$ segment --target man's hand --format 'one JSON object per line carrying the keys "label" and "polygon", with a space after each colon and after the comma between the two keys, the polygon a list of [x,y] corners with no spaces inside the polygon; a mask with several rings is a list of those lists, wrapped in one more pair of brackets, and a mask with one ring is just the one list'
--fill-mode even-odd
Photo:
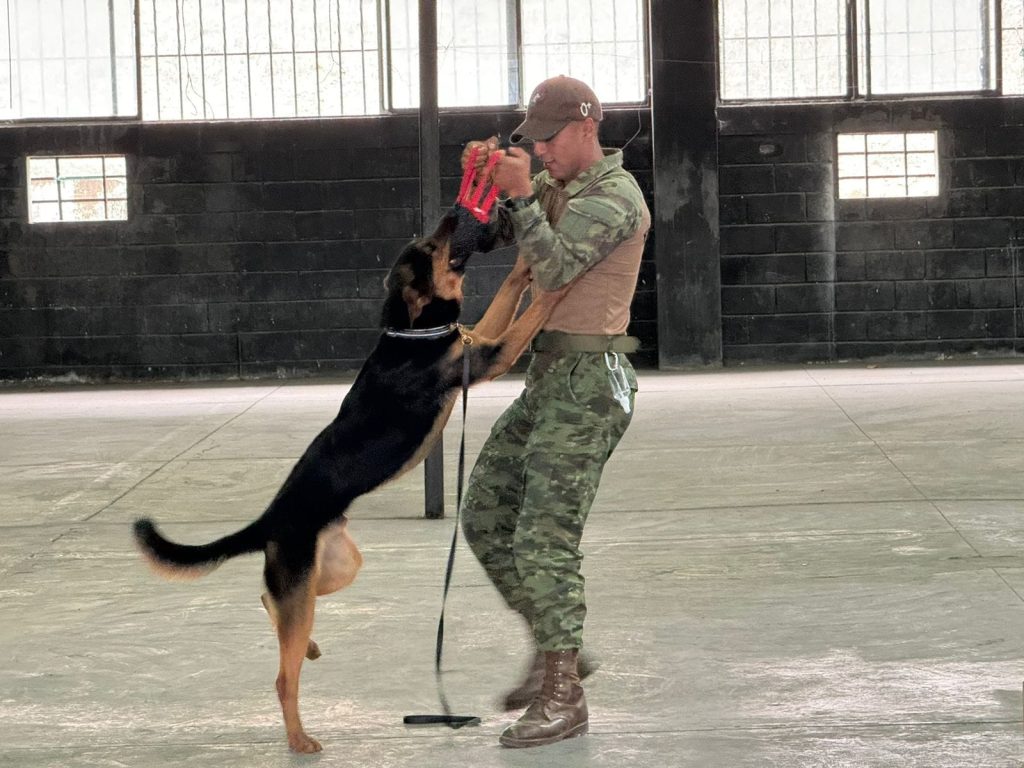
{"label": "man's hand", "polygon": [[460,165],[463,171],[465,171],[471,155],[474,149],[478,150],[475,164],[477,173],[484,167],[491,153],[499,150],[499,141],[497,136],[493,136],[484,141],[476,140],[468,142],[464,148],[461,157]]}
{"label": "man's hand", "polygon": [[529,154],[519,147],[512,147],[507,150],[501,152],[501,158],[493,173],[493,180],[500,190],[510,197],[527,197],[534,193],[530,178],[530,169],[531,163]]}

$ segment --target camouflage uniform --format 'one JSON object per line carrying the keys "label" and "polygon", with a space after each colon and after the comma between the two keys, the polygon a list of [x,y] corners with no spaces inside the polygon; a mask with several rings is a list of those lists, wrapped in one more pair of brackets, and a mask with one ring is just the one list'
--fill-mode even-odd
{"label": "camouflage uniform", "polygon": [[[472,472],[463,507],[463,529],[469,545],[506,602],[529,622],[539,650],[550,651],[580,648],[586,608],[580,542],[586,518],[596,494],[604,466],[632,419],[612,396],[604,352],[545,352],[536,354],[529,367],[523,392],[495,423]],[[649,215],[634,178],[621,168],[621,152],[613,152],[562,188],[544,172],[532,180],[538,202],[510,215],[520,252],[532,268],[536,285],[548,289],[557,288],[594,267],[630,237],[649,226]],[[635,401],[636,376],[624,354],[617,355],[630,385],[630,402]],[[635,286],[635,274],[626,299]]]}

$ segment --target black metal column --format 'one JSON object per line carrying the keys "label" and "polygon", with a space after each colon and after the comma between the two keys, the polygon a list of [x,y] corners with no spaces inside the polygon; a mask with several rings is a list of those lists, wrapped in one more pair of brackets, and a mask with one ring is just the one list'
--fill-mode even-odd
{"label": "black metal column", "polygon": [[[431,0],[419,0],[419,51],[420,87],[419,133],[421,233],[433,231],[440,213],[440,182],[437,55],[437,26],[436,3]],[[434,520],[444,516],[443,435],[426,459],[424,466],[425,490],[425,516]]]}
{"label": "black metal column", "polygon": [[716,107],[717,89],[715,4],[706,0],[651,0],[652,132],[654,174],[655,256],[658,278],[658,326],[659,366],[665,368],[722,363],[721,284],[718,221],[718,161]]}

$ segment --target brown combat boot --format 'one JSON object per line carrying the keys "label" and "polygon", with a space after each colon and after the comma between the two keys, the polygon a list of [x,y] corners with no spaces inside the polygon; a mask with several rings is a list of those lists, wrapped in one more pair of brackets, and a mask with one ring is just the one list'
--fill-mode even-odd
{"label": "brown combat boot", "polygon": [[[517,687],[508,692],[500,702],[500,706],[506,711],[521,709],[527,707],[540,694],[545,674],[545,655],[543,651],[535,650],[534,655],[522,681]],[[580,680],[584,680],[592,674],[599,666],[591,655],[581,651],[577,658],[577,669]]]}
{"label": "brown combat boot", "polygon": [[540,692],[523,715],[503,732],[498,741],[504,746],[516,748],[540,746],[583,735],[588,731],[588,709],[577,669],[578,649],[544,652],[544,677]]}

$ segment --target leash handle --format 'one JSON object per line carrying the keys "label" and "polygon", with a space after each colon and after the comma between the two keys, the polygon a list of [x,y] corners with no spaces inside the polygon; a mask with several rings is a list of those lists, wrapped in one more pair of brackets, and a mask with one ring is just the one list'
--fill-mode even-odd
{"label": "leash handle", "polygon": [[[464,350],[463,359],[462,394],[462,420],[463,424],[460,442],[457,478],[457,504],[454,529],[447,562],[444,581],[441,607],[437,630],[435,650],[435,677],[439,699],[444,715],[406,715],[403,719],[403,724],[416,725],[445,724],[454,730],[469,725],[478,725],[481,721],[479,717],[457,715],[453,714],[444,689],[441,668],[443,648],[445,608],[451,583],[457,546],[463,494],[465,463],[466,420],[468,411],[468,392],[470,381],[470,362],[468,350]],[[463,343],[468,344],[464,336]]]}

